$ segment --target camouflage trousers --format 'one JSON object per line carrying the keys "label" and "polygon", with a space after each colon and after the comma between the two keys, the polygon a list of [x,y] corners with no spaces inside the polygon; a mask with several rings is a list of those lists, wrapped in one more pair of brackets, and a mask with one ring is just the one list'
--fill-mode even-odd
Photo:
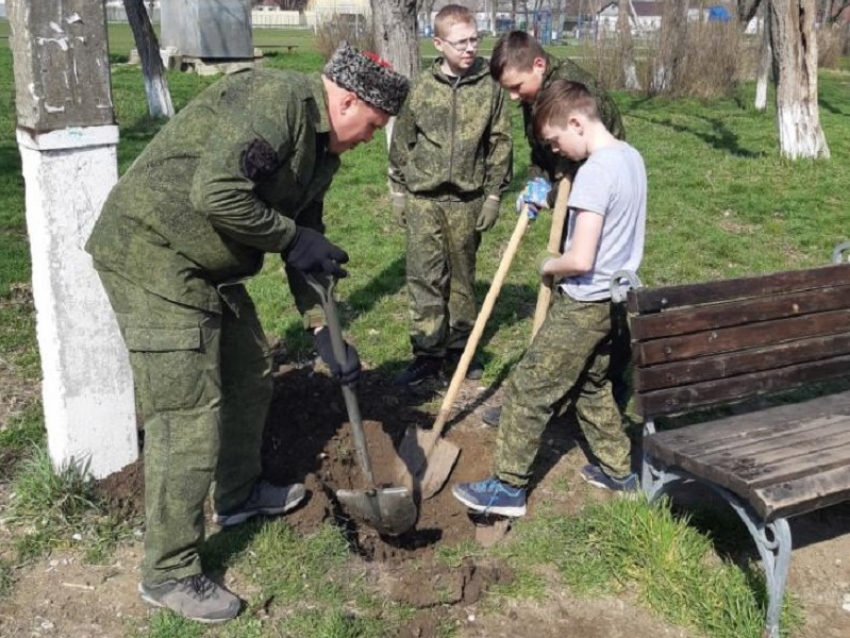
{"label": "camouflage trousers", "polygon": [[263,430],[272,395],[271,354],[251,299],[242,285],[227,286],[226,299],[221,315],[178,304],[152,294],[111,272],[100,271],[100,276],[108,295],[129,353],[134,378],[137,412],[144,424],[145,507],[146,513],[145,552],[141,570],[143,583],[152,586],[202,572],[198,548],[204,537],[204,503],[211,490],[215,511],[226,511],[244,503],[261,471],[260,453]]}
{"label": "camouflage trousers", "polygon": [[476,303],[474,289],[476,269],[476,254],[481,236],[474,228],[483,203],[481,198],[470,201],[441,201],[419,198],[408,195],[405,214],[407,233],[407,285],[409,298],[410,338],[414,355],[444,356],[448,349],[463,350],[476,318]]}
{"label": "camouflage trousers", "polygon": [[614,477],[622,477],[630,472],[630,443],[620,413],[614,400],[608,374],[612,341],[612,315],[620,311],[619,307],[607,302],[579,302],[564,294],[556,293],[546,318],[535,338],[508,380],[499,426],[495,464],[495,474],[499,479],[515,485],[527,485],[543,433],[558,404],[565,399],[572,400],[577,418],[591,450],[606,473]]}

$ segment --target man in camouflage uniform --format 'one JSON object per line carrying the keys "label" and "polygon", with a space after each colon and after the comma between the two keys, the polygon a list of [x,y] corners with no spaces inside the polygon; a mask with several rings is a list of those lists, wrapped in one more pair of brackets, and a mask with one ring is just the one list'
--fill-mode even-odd
{"label": "man in camouflage uniform", "polygon": [[[413,385],[438,374],[443,364],[457,365],[477,316],[474,289],[477,250],[482,232],[491,229],[498,217],[501,195],[512,177],[511,123],[503,90],[490,78],[486,61],[476,55],[479,38],[475,21],[469,10],[458,5],[447,5],[436,15],[434,45],[443,55],[419,76],[395,124],[391,143],[389,172],[394,207],[398,220],[407,230],[407,281],[411,324],[409,333],[415,360],[394,380],[400,385]],[[477,358],[469,367],[467,378],[480,379],[483,369]]]}
{"label": "man in camouflage uniform", "polygon": [[343,45],[318,75],[258,68],[229,75],[201,93],[160,131],[111,191],[86,246],[112,304],[129,354],[134,376],[138,412],[144,423],[146,534],[139,589],[142,600],[206,623],[233,619],[242,605],[236,596],[204,576],[198,550],[204,536],[204,502],[212,487],[213,520],[224,526],[239,524],[255,514],[283,514],[304,499],[304,485],[275,486],[261,480],[260,445],[272,391],[270,351],[252,301],[241,281],[261,271],[265,253],[281,254],[294,299],[320,355],[344,384],[354,382],[360,370],[356,351],[348,345],[345,361],[335,362],[320,305],[304,275],[343,276],[347,254],[324,237],[323,197],[341,163],[338,155],[371,138],[399,109],[408,91],[408,81],[374,56]]}
{"label": "man in camouflage uniform", "polygon": [[572,211],[561,253],[545,253],[539,261],[540,275],[557,281],[557,292],[544,322],[524,356],[508,380],[503,413],[499,425],[494,479],[454,485],[453,496],[475,511],[515,517],[526,514],[526,490],[543,432],[557,405],[567,397],[574,401],[577,418],[595,459],[581,470],[581,477],[596,486],[619,492],[634,492],[639,484],[630,464],[631,444],[612,394],[608,371],[613,329],[610,285],[613,273],[622,270],[637,271],[643,256],[646,212],[646,173],[642,158],[634,148],[612,135],[601,121],[593,94],[582,84],[557,79],[540,93],[534,108],[535,134],[550,143],[554,151],[576,160],[587,160],[578,170],[568,203]]}
{"label": "man in camouflage uniform", "polygon": [[[501,36],[495,45],[490,60],[490,74],[508,93],[512,100],[519,100],[521,104],[525,134],[531,150],[527,185],[518,198],[516,207],[519,213],[524,202],[534,217],[540,208],[554,206],[558,183],[564,176],[572,180],[581,162],[554,153],[549,145],[535,136],[533,128],[532,107],[537,95],[557,79],[583,83],[593,95],[601,120],[609,131],[618,139],[625,140],[625,132],[618,106],[597,83],[591,74],[569,59],[559,59],[547,53],[536,39],[525,31],[512,31]],[[611,375],[618,404],[624,407],[628,400],[628,387],[624,377],[630,358],[629,336],[623,308],[617,308],[616,337],[611,359]],[[483,416],[484,422],[496,426],[499,422],[501,406],[487,409]]]}

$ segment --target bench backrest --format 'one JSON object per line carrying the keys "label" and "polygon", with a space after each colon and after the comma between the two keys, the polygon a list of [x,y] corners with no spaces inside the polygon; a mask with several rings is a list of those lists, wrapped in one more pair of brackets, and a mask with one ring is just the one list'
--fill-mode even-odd
{"label": "bench backrest", "polygon": [[627,293],[634,373],[635,410],[645,419],[733,402],[850,374],[850,262],[832,266],[690,285],[634,289]]}

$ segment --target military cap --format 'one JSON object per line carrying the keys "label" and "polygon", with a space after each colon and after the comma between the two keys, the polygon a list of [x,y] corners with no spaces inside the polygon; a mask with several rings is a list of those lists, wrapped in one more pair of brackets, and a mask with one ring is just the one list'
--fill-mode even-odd
{"label": "military cap", "polygon": [[324,75],[338,85],[356,94],[359,98],[391,115],[397,115],[409,91],[409,82],[407,78],[393,70],[390,64],[371,52],[362,52],[345,42],[339,46],[323,69]]}

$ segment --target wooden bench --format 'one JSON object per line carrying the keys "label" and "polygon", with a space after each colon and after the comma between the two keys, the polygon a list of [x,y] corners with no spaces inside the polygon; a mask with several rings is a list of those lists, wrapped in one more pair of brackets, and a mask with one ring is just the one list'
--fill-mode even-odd
{"label": "wooden bench", "polygon": [[291,53],[293,50],[297,49],[299,45],[295,44],[282,44],[280,45],[263,45],[259,47],[262,49],[286,49],[287,53]]}
{"label": "wooden bench", "polygon": [[615,277],[617,281],[630,280],[631,288],[626,295],[631,333],[635,410],[644,422],[642,484],[650,503],[677,481],[698,481],[709,486],[734,508],[755,540],[766,573],[768,601],[764,636],[779,637],[779,619],[792,545],[787,518],[850,499],[850,392],[835,389],[832,394],[800,403],[773,407],[742,405],[750,410],[656,433],[654,421],[657,417],[689,413],[755,399],[813,383],[850,377],[850,265],[843,254],[850,250],[850,242],[836,247],[832,266],[690,285],[644,288],[633,274],[620,272]]}

